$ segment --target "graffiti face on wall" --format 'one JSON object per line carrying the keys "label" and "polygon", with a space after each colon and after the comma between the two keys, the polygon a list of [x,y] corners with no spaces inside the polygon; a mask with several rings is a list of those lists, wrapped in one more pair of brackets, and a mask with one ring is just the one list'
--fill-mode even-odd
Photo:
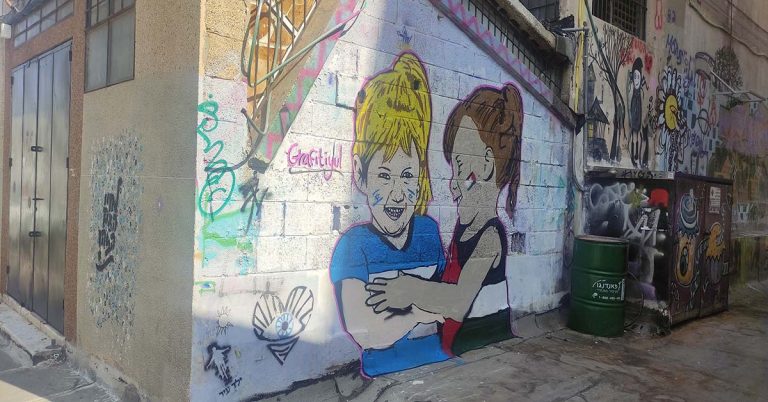
{"label": "graffiti face on wall", "polygon": [[142,168],[140,156],[141,147],[136,136],[123,134],[117,137],[106,140],[94,147],[90,186],[91,198],[91,211],[89,231],[92,239],[91,261],[94,269],[89,275],[88,288],[88,304],[99,328],[111,321],[116,327],[117,339],[120,343],[125,340],[132,325],[135,287],[135,269],[139,253],[138,226],[141,218],[139,203],[142,190],[138,176]]}
{"label": "graffiti face on wall", "polygon": [[[443,156],[453,170],[449,190],[458,212],[458,220],[446,259],[435,219],[426,215],[426,207],[432,196],[427,157],[431,118],[431,97],[424,67],[412,53],[405,53],[398,58],[392,68],[376,75],[361,90],[357,100],[353,170],[356,186],[366,196],[372,222],[352,226],[341,237],[334,250],[330,271],[336,292],[339,311],[345,328],[362,350],[362,372],[374,376],[447,359],[456,353],[511,336],[505,272],[507,245],[506,231],[497,215],[497,200],[502,189],[508,188],[505,206],[511,215],[517,192],[522,124],[522,102],[518,90],[509,84],[501,89],[480,87],[457,105],[449,117],[443,137]],[[489,332],[477,339],[477,330],[484,328]]]}

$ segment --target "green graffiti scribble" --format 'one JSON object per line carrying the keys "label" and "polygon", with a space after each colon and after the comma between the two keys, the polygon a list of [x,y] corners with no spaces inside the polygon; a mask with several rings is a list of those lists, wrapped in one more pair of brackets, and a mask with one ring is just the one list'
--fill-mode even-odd
{"label": "green graffiti scribble", "polygon": [[215,293],[216,291],[216,283],[213,281],[208,280],[206,281],[198,281],[194,282],[195,287],[196,286],[200,286],[199,293],[201,295],[204,293]]}
{"label": "green graffiti scribble", "polygon": [[239,210],[228,212],[220,215],[216,221],[206,218],[202,228],[202,238],[206,241],[213,241],[225,248],[234,247],[238,246],[237,240],[237,236],[223,236],[211,227],[212,225],[223,226],[225,222],[238,217],[240,214]]}
{"label": "green graffiti scribble", "polygon": [[[218,112],[219,106],[216,101],[210,99],[198,105],[198,112],[205,116],[197,127],[197,134],[202,138],[206,145],[203,151],[207,154],[216,149],[214,154],[205,168],[206,180],[197,198],[198,207],[201,214],[213,218],[223,210],[232,198],[236,183],[234,171],[227,161],[219,158],[224,148],[224,143],[220,140],[212,142],[208,134],[216,130],[219,124]],[[222,200],[221,205],[214,209],[212,203],[217,193],[222,193]]]}

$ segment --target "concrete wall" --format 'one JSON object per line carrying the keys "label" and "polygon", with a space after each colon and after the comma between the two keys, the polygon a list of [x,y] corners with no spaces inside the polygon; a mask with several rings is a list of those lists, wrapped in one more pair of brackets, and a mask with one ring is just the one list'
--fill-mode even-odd
{"label": "concrete wall", "polygon": [[[367,2],[355,19],[356,0],[342,0],[330,18],[309,21],[329,27],[348,21],[345,31],[313,47],[286,99],[274,100],[276,113],[262,142],[255,144],[241,109],[249,109],[248,86],[237,72],[248,13],[241,1],[206,1],[203,65],[198,95],[197,172],[193,306],[194,319],[190,397],[195,400],[209,400],[218,396],[235,399],[282,390],[298,381],[321,376],[362,357],[364,374],[373,375],[442,360],[461,350],[514,335],[518,317],[558,307],[565,291],[562,253],[566,220],[570,132],[541,101],[548,97],[530,92],[537,83],[520,81],[497,61],[474,41],[435,5],[453,2],[418,0]],[[475,337],[459,332],[453,345],[435,335],[435,321],[454,328],[475,328]],[[476,246],[462,243],[450,248],[459,221],[480,238]],[[453,152],[443,153],[450,121],[457,122]],[[377,275],[396,279],[376,288],[364,289]],[[487,144],[471,127],[482,120],[489,139]],[[484,103],[493,119],[483,120],[475,109]],[[468,110],[469,119],[449,120],[455,110]],[[376,146],[390,147],[392,155],[383,158]],[[470,17],[461,12],[455,19],[469,25]],[[376,300],[365,300],[375,293],[388,301]],[[396,358],[386,355],[394,349],[403,354]],[[392,137],[396,132],[405,136],[400,143]],[[393,314],[395,318],[384,323],[382,316]],[[467,258],[451,263],[457,253]],[[455,156],[462,160],[461,177]],[[395,278],[404,271],[414,276]]]}
{"label": "concrete wall", "polygon": [[[734,249],[750,250],[763,242],[752,237],[766,236],[766,157],[766,115],[768,108],[765,103],[739,103],[717,92],[728,90],[712,75],[713,71],[735,89],[750,90],[762,95],[768,94],[768,84],[762,71],[766,62],[765,50],[758,44],[767,39],[762,16],[768,11],[766,4],[760,1],[734,1],[735,9],[730,12],[727,4],[718,5],[721,9],[682,0],[648,2],[645,39],[640,40],[598,19],[594,19],[605,57],[600,56],[593,34],[588,52],[587,70],[590,74],[587,107],[592,122],[588,123],[585,165],[587,169],[635,168],[624,177],[644,179],[655,177],[647,170],[691,173],[735,180],[732,219]],[[742,253],[739,262],[734,264],[741,272],[734,276],[735,280],[756,277],[764,263],[757,253]],[[562,4],[562,15],[575,14],[578,25],[588,20],[583,0],[568,0]],[[643,265],[663,262],[666,257],[658,253]],[[640,67],[637,81],[633,81],[634,67]],[[581,89],[578,80],[574,86],[574,95]],[[611,221],[610,225],[623,225],[620,221]],[[744,34],[745,26],[752,34]],[[623,237],[632,237],[629,230]]]}
{"label": "concrete wall", "polygon": [[[648,3],[645,38],[636,38],[594,17],[599,39],[603,46],[604,60],[592,35],[588,52],[587,69],[589,76],[587,108],[595,122],[588,125],[587,166],[633,168],[684,172],[705,175],[709,173],[710,161],[716,150],[726,145],[719,122],[722,107],[728,104],[728,98],[714,94],[720,90],[710,72],[723,73],[724,67],[739,64],[741,71],[733,78],[741,88],[765,92],[768,86],[757,70],[765,58],[757,55],[709,21],[706,10],[702,11],[682,0]],[[579,26],[583,21],[588,22],[582,1],[564,1],[563,14],[576,14]],[[747,12],[763,5],[740,1]],[[634,68],[639,71],[637,85],[632,79]]]}
{"label": "concrete wall", "polygon": [[[194,204],[190,201],[194,194],[195,123],[200,47],[199,38],[200,4],[188,1],[136,1],[135,79],[85,94],[83,108],[82,183],[80,187],[77,319],[77,345],[79,350],[119,370],[126,382],[138,384],[139,392],[152,400],[176,401],[188,399],[190,358],[189,353],[192,329],[191,310]],[[101,230],[108,236],[115,234],[113,250],[107,250],[98,237]],[[108,256],[114,257],[101,271],[95,267],[98,262],[104,263]]]}

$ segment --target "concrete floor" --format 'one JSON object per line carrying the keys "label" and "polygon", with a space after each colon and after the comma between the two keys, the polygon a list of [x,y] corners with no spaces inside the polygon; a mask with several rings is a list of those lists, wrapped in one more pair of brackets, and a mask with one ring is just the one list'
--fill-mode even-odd
{"label": "concrete floor", "polygon": [[32,360],[17,347],[6,340],[0,340],[0,402],[54,401],[59,402],[91,401],[112,402],[117,400],[104,389],[92,381],[85,378],[69,367],[67,363],[42,362],[32,367]]}
{"label": "concrete floor", "polygon": [[[464,354],[461,358],[367,381],[362,380],[356,373],[326,379],[298,389],[286,395],[272,396],[269,401],[529,401],[768,401],[768,281],[732,292],[730,311],[676,327],[670,336],[627,335],[612,339],[592,337],[564,329],[542,336],[525,339],[514,339]],[[9,345],[0,344],[0,402],[41,401],[112,401],[116,400],[96,384],[78,374],[65,363],[52,364],[42,363],[34,366]]]}
{"label": "concrete floor", "polygon": [[564,329],[546,335],[525,340],[515,339],[464,354],[461,359],[365,381],[355,374],[327,379],[296,390],[286,395],[272,396],[271,401],[508,401],[768,401],[768,283],[751,285],[732,292],[730,311],[675,327],[670,335],[662,337],[628,334],[620,338],[599,338]]}

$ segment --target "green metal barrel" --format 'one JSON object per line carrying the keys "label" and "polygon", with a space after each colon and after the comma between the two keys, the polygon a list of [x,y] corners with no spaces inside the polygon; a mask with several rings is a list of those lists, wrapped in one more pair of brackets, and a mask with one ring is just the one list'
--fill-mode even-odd
{"label": "green metal barrel", "polygon": [[622,336],[624,324],[624,297],[628,247],[627,242],[622,239],[594,236],[579,236],[575,239],[574,250],[574,259],[571,282],[571,307],[569,315],[568,326],[577,331],[599,336],[609,337]]}

